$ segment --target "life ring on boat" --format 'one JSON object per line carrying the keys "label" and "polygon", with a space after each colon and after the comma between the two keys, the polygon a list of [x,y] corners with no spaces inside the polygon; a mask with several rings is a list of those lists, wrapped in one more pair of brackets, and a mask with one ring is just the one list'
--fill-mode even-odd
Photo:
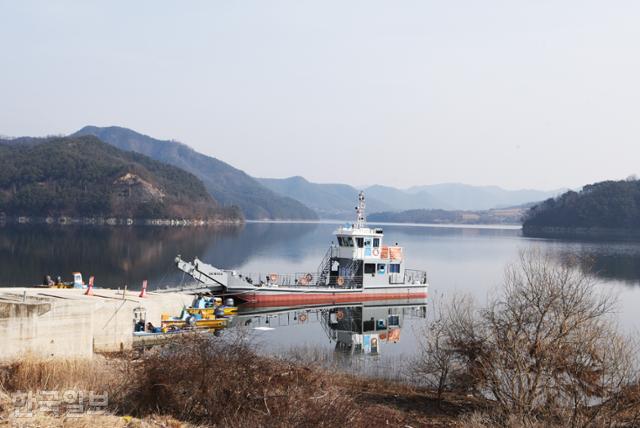
{"label": "life ring on boat", "polygon": [[269,280],[274,283],[278,280],[278,275],[275,273],[271,273],[273,274],[269,274],[268,277]]}
{"label": "life ring on boat", "polygon": [[372,253],[373,256],[378,257],[380,255],[380,251],[379,248],[373,248]]}
{"label": "life ring on boat", "polygon": [[336,317],[338,320],[342,320],[344,317],[344,312],[342,310],[338,310],[336,313]]}
{"label": "life ring on boat", "polygon": [[336,281],[337,285],[339,286],[343,286],[345,282],[344,277],[340,276],[339,275]]}
{"label": "life ring on boat", "polygon": [[379,339],[381,340],[385,340],[387,337],[388,336],[384,333],[382,333],[379,335]]}
{"label": "life ring on boat", "polygon": [[307,319],[307,318],[306,314],[303,313],[298,316],[298,320],[302,323],[304,323]]}

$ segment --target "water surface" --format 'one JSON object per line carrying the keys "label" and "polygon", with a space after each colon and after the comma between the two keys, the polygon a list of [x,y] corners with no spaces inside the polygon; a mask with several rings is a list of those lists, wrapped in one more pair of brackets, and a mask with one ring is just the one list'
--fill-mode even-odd
{"label": "water surface", "polygon": [[[240,228],[230,229],[139,227],[47,227],[25,226],[0,227],[0,286],[40,284],[44,274],[59,275],[68,280],[72,271],[95,276],[99,286],[139,288],[142,279],[147,279],[151,289],[186,284],[189,280],[173,266],[173,260],[178,253],[188,260],[196,256],[221,268],[250,272],[315,272],[331,240],[336,224],[294,223],[249,223]],[[481,302],[500,286],[505,265],[516,260],[519,250],[535,246],[550,253],[562,263],[570,260],[593,275],[601,291],[620,295],[620,324],[626,329],[637,330],[640,326],[636,313],[640,300],[640,244],[627,242],[591,242],[533,239],[523,238],[519,229],[482,227],[432,227],[409,225],[384,225],[386,243],[404,245],[408,268],[427,270],[430,284],[429,301],[446,298],[455,293],[470,293]],[[243,307],[236,323],[252,331],[253,337],[269,352],[304,348],[322,354],[341,355],[341,363],[358,367],[373,362],[384,370],[391,370],[418,350],[418,340],[426,312],[419,302],[390,302],[378,304],[375,308],[353,305],[339,307],[278,309],[259,313]],[[335,353],[341,346],[332,330],[345,325],[328,322],[338,309],[349,315],[360,313],[369,321],[373,315],[376,321],[397,315],[402,316],[399,340],[388,340],[389,327],[373,333],[378,335],[384,330],[385,340],[379,340],[377,354]]]}

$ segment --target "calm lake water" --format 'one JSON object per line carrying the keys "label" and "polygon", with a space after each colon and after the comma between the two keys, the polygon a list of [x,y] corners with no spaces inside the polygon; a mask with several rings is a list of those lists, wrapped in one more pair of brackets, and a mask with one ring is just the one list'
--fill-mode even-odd
{"label": "calm lake water", "polygon": [[[183,284],[186,280],[173,264],[174,257],[180,253],[186,260],[196,256],[219,267],[247,272],[314,272],[332,239],[336,224],[250,223],[239,229],[220,230],[193,228],[125,227],[118,228],[10,226],[0,227],[0,286],[21,286],[41,283],[44,274],[59,275],[69,281],[71,272],[80,271],[87,277],[95,274],[97,286],[139,288],[142,280],[147,279],[152,289]],[[519,250],[534,246],[549,252],[560,261],[575,259],[583,269],[593,265],[592,273],[603,291],[617,294],[620,298],[620,325],[627,330],[640,330],[640,318],[636,315],[640,302],[640,243],[563,241],[523,238],[519,229],[480,227],[438,227],[395,225],[384,225],[386,243],[397,243],[405,247],[407,267],[427,270],[430,282],[429,301],[445,298],[455,293],[470,293],[481,302],[500,285],[505,265],[516,260]],[[415,354],[418,348],[416,336],[420,334],[428,308],[421,302],[382,302],[326,308],[282,308],[257,312],[244,307],[234,323],[250,331],[253,339],[268,352],[285,352],[294,349],[313,352],[318,359],[339,357],[341,364],[359,369],[363,366],[374,365],[382,370],[392,370],[398,361]],[[334,352],[343,342],[353,341],[368,352],[348,354]],[[360,333],[376,332],[367,338],[358,339],[343,332],[350,330]],[[377,345],[378,353],[368,353],[370,347]]]}

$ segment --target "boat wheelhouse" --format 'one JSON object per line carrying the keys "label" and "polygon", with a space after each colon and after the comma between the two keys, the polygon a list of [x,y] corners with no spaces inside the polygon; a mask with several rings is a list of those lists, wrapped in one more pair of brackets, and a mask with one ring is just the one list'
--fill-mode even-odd
{"label": "boat wheelhouse", "polygon": [[383,229],[379,228],[370,228],[365,223],[365,198],[363,192],[359,193],[356,222],[339,227],[335,232],[336,240],[332,243],[315,272],[302,272],[290,274],[271,273],[251,274],[244,274],[234,271],[218,269],[197,259],[192,262],[184,262],[179,255],[176,259],[177,267],[204,285],[252,303],[286,303],[290,304],[310,302],[325,303],[370,300],[426,297],[428,286],[426,271],[406,269],[405,264],[405,257],[403,248],[397,245],[385,245]]}

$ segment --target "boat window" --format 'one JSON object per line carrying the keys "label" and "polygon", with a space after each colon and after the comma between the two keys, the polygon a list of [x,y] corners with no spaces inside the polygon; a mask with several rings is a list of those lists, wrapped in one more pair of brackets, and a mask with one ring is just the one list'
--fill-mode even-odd
{"label": "boat window", "polygon": [[389,267],[389,272],[392,273],[400,273],[400,264],[390,264]]}
{"label": "boat window", "polygon": [[358,248],[363,248],[364,244],[364,239],[360,237],[361,238],[356,238],[356,240]]}
{"label": "boat window", "polygon": [[372,263],[366,263],[364,266],[364,273],[367,274],[375,274],[376,265]]}
{"label": "boat window", "polygon": [[386,265],[384,264],[378,264],[377,267],[378,265],[377,271],[378,269],[378,274],[382,274],[381,275],[385,274],[386,270]]}
{"label": "boat window", "polygon": [[371,247],[372,242],[371,238],[366,238],[364,241],[364,246],[367,247]]}
{"label": "boat window", "polygon": [[372,319],[363,321],[363,330],[364,332],[369,331],[374,331],[375,329],[375,321],[372,317]]}
{"label": "boat window", "polygon": [[352,237],[346,237],[344,238],[345,246],[352,247],[354,246],[353,239]]}
{"label": "boat window", "polygon": [[373,247],[377,248],[378,247],[380,246],[380,239],[378,238],[374,238],[373,241]]}
{"label": "boat window", "polygon": [[399,326],[400,324],[400,322],[399,315],[393,314],[388,316],[388,325],[391,326]]}
{"label": "boat window", "polygon": [[344,242],[342,237],[339,237],[337,238],[339,246],[344,246]]}

